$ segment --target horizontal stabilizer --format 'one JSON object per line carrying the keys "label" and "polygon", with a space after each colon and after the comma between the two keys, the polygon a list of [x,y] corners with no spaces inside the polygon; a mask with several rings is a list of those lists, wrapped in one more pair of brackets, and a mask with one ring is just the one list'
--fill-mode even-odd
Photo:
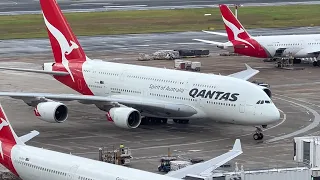
{"label": "horizontal stabilizer", "polygon": [[68,72],[58,71],[52,71],[38,70],[30,69],[14,68],[4,67],[0,67],[0,69],[5,70],[19,71],[24,72],[28,72],[39,73],[52,75],[61,76],[65,76],[70,74]]}
{"label": "horizontal stabilizer", "polygon": [[25,143],[26,142],[30,140],[41,133],[37,132],[39,131],[34,130],[29,133],[18,138],[21,140],[21,141]]}
{"label": "horizontal stabilizer", "polygon": [[243,153],[242,151],[240,139],[237,139],[234,144],[233,149],[226,153],[214,158],[204,162],[195,164],[179,169],[175,171],[172,171],[165,175],[176,178],[178,178],[182,179],[183,178],[189,174],[194,175],[199,175],[209,169],[212,171],[229,161],[233,159]]}
{"label": "horizontal stabilizer", "polygon": [[227,33],[217,32],[207,31],[203,30],[201,31],[209,34],[211,34],[218,35],[227,37],[228,36]]}
{"label": "horizontal stabilizer", "polygon": [[193,40],[202,42],[210,44],[218,45],[222,45],[225,43],[219,42],[206,40],[200,39],[193,39]]}

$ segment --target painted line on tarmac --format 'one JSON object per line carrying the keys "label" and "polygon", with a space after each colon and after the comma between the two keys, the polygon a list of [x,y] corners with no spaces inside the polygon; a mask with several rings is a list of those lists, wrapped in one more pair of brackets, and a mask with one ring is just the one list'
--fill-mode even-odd
{"label": "painted line on tarmac", "polygon": [[155,149],[162,148],[175,147],[179,146],[177,147],[183,146],[194,145],[208,143],[221,141],[225,140],[229,140],[231,138],[221,138],[223,139],[219,139],[204,141],[195,142],[189,143],[177,144],[169,145],[155,146],[147,147],[137,148],[131,149],[132,151],[136,150],[140,150]]}
{"label": "painted line on tarmac", "polygon": [[[304,133],[311,130],[315,128],[319,125],[320,121],[320,115],[314,110],[306,106],[289,100],[277,97],[277,99],[278,99],[289,102],[290,103],[297,105],[306,109],[314,115],[314,121],[312,123],[305,127],[296,131],[282,136],[276,137],[265,142],[269,143],[277,141],[288,138]],[[293,99],[295,98],[290,98]]]}

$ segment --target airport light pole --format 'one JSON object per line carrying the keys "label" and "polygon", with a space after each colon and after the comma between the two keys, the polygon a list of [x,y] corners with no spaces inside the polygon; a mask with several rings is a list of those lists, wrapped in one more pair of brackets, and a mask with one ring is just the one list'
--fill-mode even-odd
{"label": "airport light pole", "polygon": [[[210,16],[213,14],[207,13],[203,15],[206,16],[204,17]],[[209,27],[208,26],[208,30],[211,30],[213,28]]]}
{"label": "airport light pole", "polygon": [[239,4],[234,4],[235,8],[235,16],[238,20],[237,13],[238,15],[238,7],[241,7],[243,5]]}

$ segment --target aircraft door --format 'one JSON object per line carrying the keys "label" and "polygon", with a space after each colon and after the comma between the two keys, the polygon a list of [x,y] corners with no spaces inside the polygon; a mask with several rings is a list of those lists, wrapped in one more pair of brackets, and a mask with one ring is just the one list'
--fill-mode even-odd
{"label": "aircraft door", "polygon": [[78,179],[76,177],[76,173],[79,167],[78,165],[74,165],[69,169],[69,173],[67,173],[67,180],[73,180]]}
{"label": "aircraft door", "polygon": [[126,76],[128,75],[127,72],[127,70],[123,69],[121,74],[120,75],[120,80],[122,81],[126,80]]}
{"label": "aircraft door", "polygon": [[245,103],[244,102],[240,102],[239,109],[240,113],[244,113],[245,111]]}

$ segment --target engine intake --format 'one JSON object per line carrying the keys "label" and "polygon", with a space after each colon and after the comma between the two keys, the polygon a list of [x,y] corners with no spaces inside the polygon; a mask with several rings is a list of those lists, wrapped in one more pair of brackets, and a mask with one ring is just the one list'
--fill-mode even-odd
{"label": "engine intake", "polygon": [[35,115],[40,119],[47,122],[54,123],[61,123],[67,120],[68,116],[68,108],[63,104],[59,102],[42,102],[37,105],[34,111],[35,111]]}
{"label": "engine intake", "polygon": [[140,125],[141,121],[141,116],[140,112],[135,109],[128,107],[114,107],[116,108],[111,108],[108,113],[110,120],[114,122],[116,126],[127,129],[136,128]]}
{"label": "engine intake", "polygon": [[272,93],[270,89],[268,88],[263,88],[263,90],[271,99],[272,97]]}

